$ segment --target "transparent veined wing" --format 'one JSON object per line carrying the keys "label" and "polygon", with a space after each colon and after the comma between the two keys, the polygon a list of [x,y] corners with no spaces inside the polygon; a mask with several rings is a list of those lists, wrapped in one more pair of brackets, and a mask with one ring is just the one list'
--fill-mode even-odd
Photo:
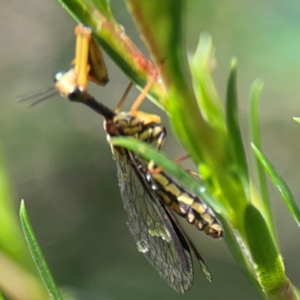
{"label": "transparent veined wing", "polygon": [[138,161],[133,161],[130,157],[126,150],[123,155],[115,155],[120,189],[124,207],[127,213],[129,230],[135,241],[137,248],[157,271],[164,280],[175,290],[180,293],[183,293],[191,288],[193,281],[193,270],[192,259],[189,247],[185,240],[181,238],[164,208],[160,202],[144,183],[143,177],[139,170]]}
{"label": "transparent veined wing", "polygon": [[[159,192],[160,191],[153,187],[153,182],[149,180],[149,176],[148,163],[141,159],[131,152],[129,154],[133,163],[138,171],[141,178],[145,184],[153,198],[159,201],[172,224],[175,231],[184,249],[188,249],[190,254],[191,250],[192,250],[200,266],[201,271],[207,280],[212,283],[212,277],[206,265],[204,260],[201,255],[177,220],[174,215],[174,209],[169,206],[164,200]],[[162,176],[167,176],[164,172]]]}

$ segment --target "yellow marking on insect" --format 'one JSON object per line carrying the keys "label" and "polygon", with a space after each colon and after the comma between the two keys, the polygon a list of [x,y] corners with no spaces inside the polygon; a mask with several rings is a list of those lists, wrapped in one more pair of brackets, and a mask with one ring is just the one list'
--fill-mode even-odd
{"label": "yellow marking on insect", "polygon": [[165,186],[169,184],[169,180],[162,174],[164,173],[154,173],[156,174],[152,174],[152,176],[156,181],[160,183],[160,185]]}
{"label": "yellow marking on insect", "polygon": [[181,192],[177,186],[173,183],[171,183],[163,187],[165,191],[172,193],[176,198],[181,194]]}
{"label": "yellow marking on insect", "polygon": [[210,226],[208,234],[214,238],[219,238],[223,236],[223,230],[219,223],[215,223]]}
{"label": "yellow marking on insect", "polygon": [[142,111],[134,111],[133,115],[130,111],[130,114],[135,117],[138,118],[142,122],[146,124],[153,123],[157,124],[161,124],[161,118],[159,116],[152,114],[147,113]]}
{"label": "yellow marking on insect", "polygon": [[122,129],[122,130],[126,137],[127,136],[132,136],[140,132],[140,128],[136,126],[134,127],[130,127],[126,128],[126,127]]}
{"label": "yellow marking on insect", "polygon": [[209,224],[213,224],[213,223],[215,219],[215,218],[212,217],[211,214],[207,213],[205,213],[200,216]]}
{"label": "yellow marking on insect", "polygon": [[142,124],[141,120],[138,118],[132,118],[130,114],[129,117],[129,126],[132,127],[137,127],[137,126],[141,128]]}
{"label": "yellow marking on insect", "polygon": [[161,137],[162,129],[161,127],[154,127],[156,128],[152,129],[152,135],[157,139],[157,143],[160,144],[160,148],[161,146],[162,144],[164,142],[159,140],[164,139],[164,137]]}
{"label": "yellow marking on insect", "polygon": [[177,200],[187,205],[192,206],[192,205],[194,201],[195,200],[186,193],[181,193],[177,198]]}
{"label": "yellow marking on insect", "polygon": [[141,133],[138,138],[143,141],[151,140],[153,137],[153,132],[152,128],[149,128],[149,129]]}
{"label": "yellow marking on insect", "polygon": [[207,207],[202,204],[198,202],[194,202],[191,206],[193,210],[197,212],[198,214],[202,216],[206,211],[207,209]]}

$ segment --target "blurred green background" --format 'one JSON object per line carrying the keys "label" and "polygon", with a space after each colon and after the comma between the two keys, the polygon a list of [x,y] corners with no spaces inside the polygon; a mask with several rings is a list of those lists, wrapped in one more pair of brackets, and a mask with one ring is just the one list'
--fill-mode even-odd
{"label": "blurred green background", "polygon": [[[119,193],[115,168],[102,126],[102,118],[80,105],[71,104],[57,96],[29,110],[26,104],[16,104],[15,97],[51,85],[54,72],[68,69],[74,53],[74,22],[55,0],[2,0],[0,14],[1,31],[0,72],[1,107],[0,112],[0,140],[3,148],[5,163],[11,182],[15,209],[17,213],[20,201],[24,197],[28,212],[44,253],[58,284],[71,289],[80,299],[169,299],[260,299],[231,257],[222,241],[215,241],[196,231],[190,226],[185,227],[205,258],[214,279],[214,284],[210,285],[204,278],[195,263],[195,277],[193,289],[184,296],[178,295],[163,282],[155,271],[138,252],[125,224],[126,219]],[[300,194],[298,163],[300,159],[300,127],[291,119],[300,115],[300,2],[295,0],[251,1],[225,0],[219,1],[189,0],[187,15],[187,36],[188,51],[192,54],[197,43],[200,32],[207,31],[212,35],[217,50],[216,54],[218,62],[215,77],[220,94],[224,98],[230,60],[235,55],[238,59],[238,77],[240,108],[245,143],[249,146],[247,130],[248,96],[251,83],[257,76],[265,81],[261,104],[261,121],[264,151],[286,180],[297,198]],[[299,231],[272,187],[273,204],[281,247],[288,275],[296,285],[299,281]],[[107,57],[110,81],[106,88],[91,87],[93,95],[111,107],[115,107],[129,81]],[[119,0],[111,0],[112,9],[117,19],[125,28],[127,34],[143,49],[139,36],[123,2]],[[163,150],[173,158],[183,153],[169,130],[169,136]],[[161,113],[150,102],[143,105],[145,111]],[[130,97],[134,99],[138,93],[133,91]]]}

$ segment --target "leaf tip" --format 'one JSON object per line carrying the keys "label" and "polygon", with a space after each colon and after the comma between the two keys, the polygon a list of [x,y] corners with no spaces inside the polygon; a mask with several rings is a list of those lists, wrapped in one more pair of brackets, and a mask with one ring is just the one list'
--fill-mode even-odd
{"label": "leaf tip", "polygon": [[212,44],[212,39],[211,35],[207,32],[203,32],[200,34],[200,38],[199,39],[206,42],[210,44]]}
{"label": "leaf tip", "polygon": [[25,223],[26,221],[28,218],[28,217],[25,204],[24,199],[22,199],[20,204],[19,215],[21,222],[22,225],[24,221]]}
{"label": "leaf tip", "polygon": [[300,117],[293,117],[293,120],[300,124]]}
{"label": "leaf tip", "polygon": [[237,64],[238,62],[236,58],[234,56],[231,61],[231,70],[236,70],[237,68]]}
{"label": "leaf tip", "polygon": [[24,211],[26,211],[24,199],[21,199],[20,206],[20,210],[19,211],[21,215]]}
{"label": "leaf tip", "polygon": [[263,88],[264,84],[263,80],[259,79],[256,79],[253,83],[253,88],[258,91],[259,91],[260,93]]}

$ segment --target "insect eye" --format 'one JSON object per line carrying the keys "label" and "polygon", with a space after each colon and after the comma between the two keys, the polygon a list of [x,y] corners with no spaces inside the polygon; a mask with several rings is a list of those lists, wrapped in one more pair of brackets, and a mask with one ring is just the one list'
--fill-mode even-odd
{"label": "insect eye", "polygon": [[64,76],[65,72],[59,71],[61,72],[57,72],[54,76],[54,83],[56,83],[61,80],[62,77]]}

